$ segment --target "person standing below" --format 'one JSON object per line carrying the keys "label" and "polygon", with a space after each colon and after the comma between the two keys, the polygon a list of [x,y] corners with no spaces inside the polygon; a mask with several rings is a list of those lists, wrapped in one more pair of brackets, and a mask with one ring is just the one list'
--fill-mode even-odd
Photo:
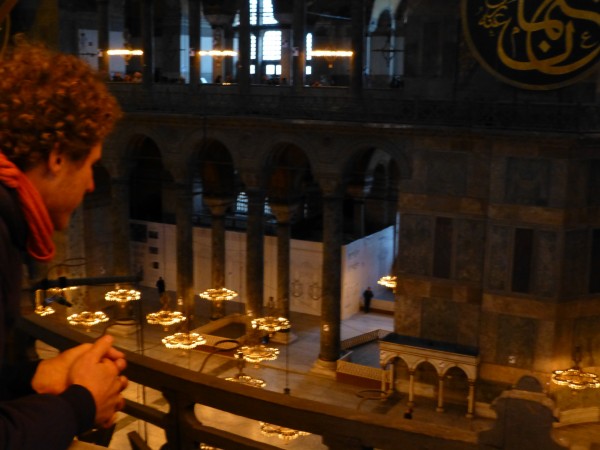
{"label": "person standing below", "polygon": [[166,310],[168,307],[168,299],[165,294],[165,292],[166,288],[164,279],[160,276],[156,283],[156,285],[159,297],[162,307],[163,310]]}
{"label": "person standing below", "polygon": [[0,398],[0,448],[26,450],[61,450],[69,447],[74,437],[94,427],[108,428],[114,424],[116,413],[124,407],[123,389],[127,386],[127,378],[121,374],[126,367],[124,354],[112,347],[113,337],[105,335],[92,344],[81,344],[54,357],[38,361],[7,361],[7,338],[19,314],[23,265],[33,259],[43,262],[50,262],[56,253],[52,233],[67,228],[71,214],[81,202],[85,193],[94,191],[93,166],[101,157],[102,143],[121,113],[116,101],[94,71],[84,62],[73,56],[53,52],[40,45],[18,39],[0,58]]}
{"label": "person standing below", "polygon": [[372,299],[374,294],[373,293],[370,286],[363,292],[364,308],[364,312],[369,314],[371,301]]}

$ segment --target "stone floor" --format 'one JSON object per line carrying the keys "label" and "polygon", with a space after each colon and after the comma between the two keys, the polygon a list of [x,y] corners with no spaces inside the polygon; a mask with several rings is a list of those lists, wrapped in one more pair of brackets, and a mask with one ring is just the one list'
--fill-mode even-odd
{"label": "stone floor", "polygon": [[[288,389],[291,395],[378,413],[402,416],[406,409],[406,395],[400,395],[384,403],[378,400],[363,400],[357,394],[365,388],[354,384],[345,384],[314,370],[314,364],[318,357],[320,342],[319,333],[320,325],[318,317],[293,312],[290,317],[292,324],[291,344],[285,345],[274,342],[268,344],[279,348],[280,354],[277,360],[248,366],[243,369],[246,374],[263,379],[267,384],[266,389],[281,392]],[[150,326],[146,324],[140,331],[130,334],[121,334],[113,328],[107,328],[116,338],[116,345],[138,351],[149,357],[159,358],[170,363],[224,378],[234,376],[239,370],[236,361],[230,357],[193,350],[167,350],[160,340],[167,334],[160,326]],[[207,425],[239,430],[246,436],[282,448],[293,450],[314,450],[324,449],[319,436],[309,435],[290,441],[262,436],[257,422],[199,405],[196,411],[200,420]],[[464,407],[447,405],[444,413],[436,412],[434,399],[417,399],[412,420],[434,422],[454,427],[478,431],[491,428],[492,420],[482,418],[466,419]],[[152,449],[158,450],[165,441],[163,431],[121,413],[109,448],[116,450],[126,450],[131,448],[127,436],[130,431],[137,431]],[[556,441],[573,450],[591,450],[600,448],[600,424],[587,424],[557,428],[554,435]],[[343,340],[378,329],[393,331],[393,316],[388,313],[372,312],[368,314],[359,312],[342,322],[341,333]],[[127,398],[165,410],[167,405],[159,392],[131,383],[126,392]],[[353,362],[372,366],[378,359],[363,349],[354,355]],[[150,302],[146,302],[133,314],[141,317],[157,308]],[[209,317],[208,305],[200,306],[200,310],[196,311],[196,325],[202,326],[201,317]],[[242,305],[231,304],[226,307],[226,314],[236,314]],[[40,346],[41,355],[52,355],[52,349]],[[91,330],[91,334],[99,334],[104,330]]]}

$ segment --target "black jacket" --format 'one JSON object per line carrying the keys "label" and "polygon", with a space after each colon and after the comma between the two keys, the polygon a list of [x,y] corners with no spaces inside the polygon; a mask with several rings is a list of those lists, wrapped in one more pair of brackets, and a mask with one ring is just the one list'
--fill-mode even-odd
{"label": "black jacket", "polygon": [[68,448],[75,436],[91,428],[94,424],[95,404],[90,392],[82,386],[73,385],[60,395],[36,394],[31,387],[31,380],[39,361],[26,361],[8,364],[5,357],[7,337],[19,314],[23,272],[22,267],[28,228],[14,191],[0,184],[0,433],[0,449],[13,450],[59,450]]}

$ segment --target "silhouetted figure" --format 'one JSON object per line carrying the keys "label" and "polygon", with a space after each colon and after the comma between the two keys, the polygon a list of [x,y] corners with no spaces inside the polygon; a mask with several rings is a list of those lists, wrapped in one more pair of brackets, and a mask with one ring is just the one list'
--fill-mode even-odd
{"label": "silhouetted figure", "polygon": [[371,289],[371,287],[369,287],[363,292],[364,306],[364,312],[369,314],[371,301],[374,295]]}
{"label": "silhouetted figure", "polygon": [[156,286],[158,291],[159,297],[163,295],[161,294],[164,294],[165,290],[165,282],[162,277],[159,277],[158,281],[156,282]]}

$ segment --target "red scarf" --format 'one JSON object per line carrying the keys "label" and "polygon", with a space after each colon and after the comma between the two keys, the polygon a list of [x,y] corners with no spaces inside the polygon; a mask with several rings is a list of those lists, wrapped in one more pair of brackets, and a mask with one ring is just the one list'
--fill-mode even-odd
{"label": "red scarf", "polygon": [[15,189],[18,195],[21,206],[29,227],[30,233],[28,233],[27,246],[27,251],[32,257],[41,262],[48,262],[54,257],[55,251],[55,247],[52,237],[54,231],[54,227],[49,215],[48,211],[38,191],[25,174],[15,165],[0,151],[0,182],[10,188]]}

